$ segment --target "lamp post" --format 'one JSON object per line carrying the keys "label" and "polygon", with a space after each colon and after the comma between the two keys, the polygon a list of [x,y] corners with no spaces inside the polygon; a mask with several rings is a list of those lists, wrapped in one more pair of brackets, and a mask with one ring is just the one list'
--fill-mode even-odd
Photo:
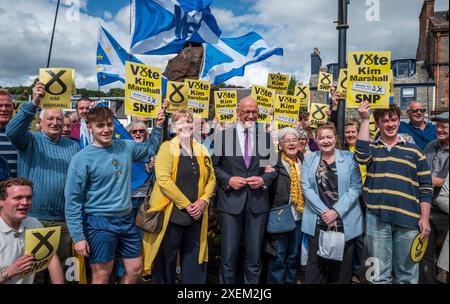
{"label": "lamp post", "polygon": [[[339,70],[347,67],[346,58],[347,60],[346,45],[347,43],[346,32],[349,27],[347,23],[347,11],[349,0],[338,0],[338,19],[336,28],[338,31],[338,62]],[[337,130],[339,140],[342,147],[344,143],[344,135],[345,113],[345,97],[339,100],[338,105]]]}

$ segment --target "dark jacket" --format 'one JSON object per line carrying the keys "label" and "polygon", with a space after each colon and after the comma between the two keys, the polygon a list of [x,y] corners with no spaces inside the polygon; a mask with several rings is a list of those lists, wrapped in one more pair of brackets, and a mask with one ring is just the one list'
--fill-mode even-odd
{"label": "dark jacket", "polygon": [[[289,173],[286,168],[283,164],[281,157],[281,153],[279,153],[278,162],[276,166],[277,177],[270,188],[269,193],[271,205],[270,208],[274,208],[289,204],[290,200],[290,189],[291,179]],[[298,155],[301,161],[303,159],[303,155]]]}
{"label": "dark jacket", "polygon": [[[213,161],[216,177],[218,182],[217,197],[217,211],[236,215],[241,213],[246,203],[250,204],[251,211],[256,214],[267,212],[269,208],[269,194],[268,190],[276,176],[276,172],[266,173],[263,166],[261,166],[261,161],[269,162],[270,157],[274,158],[272,165],[274,166],[276,162],[276,155],[274,151],[270,134],[264,131],[263,125],[258,125],[255,132],[254,153],[251,162],[250,167],[246,168],[237,136],[236,127],[226,129],[216,134]],[[253,190],[246,186],[238,190],[231,189],[228,184],[231,177],[238,176],[245,178],[253,176],[261,176],[265,183],[265,186],[259,189]]]}

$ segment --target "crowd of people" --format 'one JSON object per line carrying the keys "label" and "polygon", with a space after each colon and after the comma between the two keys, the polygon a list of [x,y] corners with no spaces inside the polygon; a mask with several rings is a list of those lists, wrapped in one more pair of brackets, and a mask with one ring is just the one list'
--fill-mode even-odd
{"label": "crowd of people", "polygon": [[[62,110],[41,110],[39,114],[39,131],[30,131],[29,127],[39,108],[45,92],[43,84],[38,82],[33,89],[32,101],[23,105],[13,118],[12,97],[4,90],[0,91],[0,249],[0,283],[45,283],[48,271],[52,283],[64,283],[64,261],[75,254],[89,263],[87,274],[89,283],[136,283],[149,280],[157,284],[203,284],[207,282],[208,264],[208,231],[211,217],[216,218],[220,243],[219,283],[277,284],[302,283],[306,284],[351,283],[367,282],[375,284],[448,282],[448,201],[449,117],[447,111],[433,118],[434,123],[425,123],[426,112],[420,101],[411,102],[406,111],[410,122],[401,121],[400,107],[392,103],[387,109],[374,109],[364,101],[358,109],[359,119],[345,122],[344,143],[340,143],[336,130],[336,106],[330,109],[328,122],[311,129],[307,113],[301,113],[298,126],[273,131],[271,126],[258,123],[258,103],[250,96],[238,101],[236,123],[209,123],[195,118],[190,110],[181,110],[171,115],[169,127],[165,130],[167,116],[164,106],[157,114],[150,135],[145,122],[134,119],[127,129],[133,140],[114,139],[114,112],[107,107],[96,107],[89,98],[81,98],[76,105],[76,113],[64,115]],[[61,226],[59,247],[46,272],[25,276],[20,275],[32,268],[33,255],[24,254],[24,231],[29,228]],[[422,260],[417,263],[410,257],[415,238],[428,245]],[[135,185],[132,180],[135,162],[144,163],[146,175],[140,184]],[[79,143],[83,127],[87,127],[93,142],[85,147]],[[372,112],[379,131],[375,137],[370,136],[370,116]],[[340,95],[333,91],[332,102],[337,103]],[[149,221],[144,225],[135,219],[141,216]]]}

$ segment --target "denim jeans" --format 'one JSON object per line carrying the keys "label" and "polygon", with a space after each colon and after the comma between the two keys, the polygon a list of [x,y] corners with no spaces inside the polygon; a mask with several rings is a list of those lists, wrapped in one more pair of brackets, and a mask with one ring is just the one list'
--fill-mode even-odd
{"label": "denim jeans", "polygon": [[295,284],[298,265],[297,266],[301,236],[301,221],[296,221],[296,228],[292,231],[285,233],[273,235],[271,236],[274,244],[276,256],[272,256],[269,260],[268,267],[268,275],[267,284],[279,284],[288,283]]}
{"label": "denim jeans", "polygon": [[419,231],[414,229],[403,227],[393,224],[381,221],[377,216],[368,211],[366,214],[366,220],[367,228],[366,232],[368,251],[368,260],[370,267],[366,274],[366,278],[370,283],[377,284],[392,284],[393,280],[392,273],[394,273],[395,283],[402,284],[417,284],[419,277],[419,265],[412,262],[410,258],[410,252],[412,243]]}

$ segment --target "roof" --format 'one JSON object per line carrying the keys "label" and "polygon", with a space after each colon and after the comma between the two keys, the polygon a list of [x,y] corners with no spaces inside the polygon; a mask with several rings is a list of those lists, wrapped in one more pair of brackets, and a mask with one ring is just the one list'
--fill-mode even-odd
{"label": "roof", "polygon": [[432,27],[433,29],[438,28],[446,28],[448,32],[449,21],[448,18],[448,10],[446,11],[441,11],[435,12],[433,16],[429,18],[432,24]]}

